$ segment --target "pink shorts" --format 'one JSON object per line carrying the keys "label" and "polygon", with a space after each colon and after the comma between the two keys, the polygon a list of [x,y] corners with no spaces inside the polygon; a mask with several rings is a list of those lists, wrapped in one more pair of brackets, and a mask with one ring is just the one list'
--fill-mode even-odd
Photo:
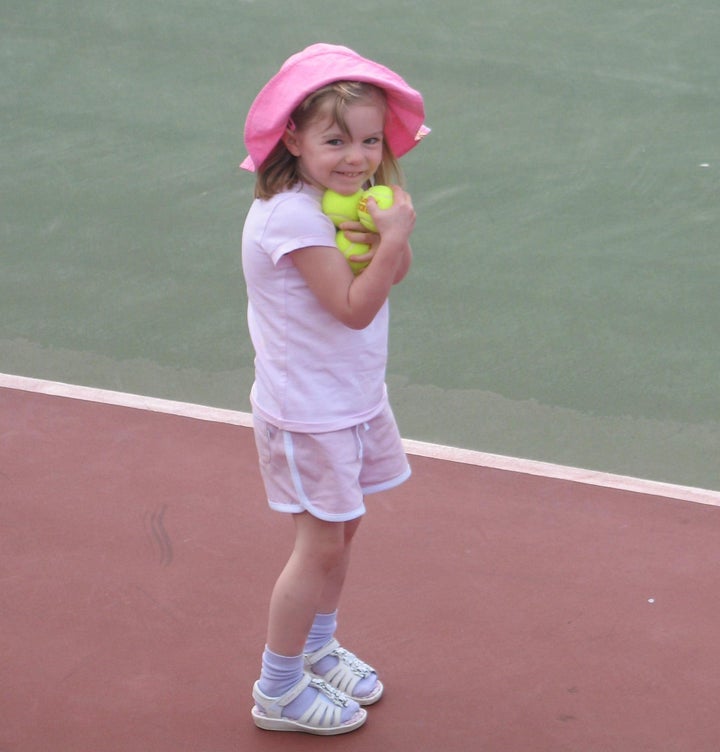
{"label": "pink shorts", "polygon": [[339,431],[311,434],[283,431],[254,414],[254,431],[260,467],[270,507],[277,511],[291,513],[308,512],[321,520],[343,522],[362,516],[365,512],[364,495],[393,488],[406,480],[411,473],[394,416],[388,404],[380,414],[366,423]]}

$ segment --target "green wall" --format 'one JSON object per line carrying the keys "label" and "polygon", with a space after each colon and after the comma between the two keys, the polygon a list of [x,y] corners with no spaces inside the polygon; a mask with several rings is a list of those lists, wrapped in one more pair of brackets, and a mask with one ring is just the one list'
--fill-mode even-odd
{"label": "green wall", "polygon": [[247,411],[253,359],[244,320],[245,296],[239,260],[241,226],[252,194],[252,177],[240,170],[244,114],[256,92],[289,54],[317,40],[346,44],[395,68],[425,94],[431,136],[403,161],[419,215],[413,272],[393,293],[392,349],[388,381],[403,434],[410,438],[720,490],[720,242],[720,92],[720,6],[713,0],[692,3],[516,0],[382,3],[308,0],[154,0],[43,2],[4,0],[0,14],[3,29],[0,252],[0,371]]}

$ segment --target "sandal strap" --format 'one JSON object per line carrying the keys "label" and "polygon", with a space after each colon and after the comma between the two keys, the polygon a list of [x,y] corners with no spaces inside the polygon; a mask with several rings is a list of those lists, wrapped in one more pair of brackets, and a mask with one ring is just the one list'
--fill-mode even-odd
{"label": "sandal strap", "polygon": [[376,671],[373,667],[361,660],[354,654],[339,645],[338,641],[333,638],[329,643],[318,650],[305,656],[305,665],[310,671],[312,666],[324,658],[331,655],[338,659],[337,664],[322,676],[325,681],[345,694],[351,696],[356,685],[363,679],[367,678]]}
{"label": "sandal strap", "polygon": [[271,698],[265,695],[255,686],[253,694],[256,703],[267,717],[281,720],[284,708],[300,695],[306,688],[311,687],[318,691],[312,703],[297,721],[298,723],[321,728],[327,728],[341,725],[342,712],[348,706],[349,700],[345,695],[321,679],[304,673],[302,679],[291,689],[279,698]]}
{"label": "sandal strap", "polygon": [[[298,719],[301,723],[321,727],[337,726],[341,724],[342,713],[349,703],[349,699],[342,693],[321,679],[313,678],[309,681],[311,686],[319,691],[313,702],[303,715]],[[330,703],[324,702],[320,695],[326,696]]]}
{"label": "sandal strap", "polygon": [[360,659],[353,653],[341,647],[340,647],[335,651],[340,659],[340,662],[361,679],[369,677],[372,673],[376,673],[374,668]]}
{"label": "sandal strap", "polygon": [[366,678],[372,673],[376,673],[374,668],[360,659],[353,653],[344,648],[342,648],[336,638],[334,638],[324,646],[313,653],[305,654],[305,661],[306,667],[310,667],[329,655],[336,657],[361,679]]}
{"label": "sandal strap", "polygon": [[340,648],[340,644],[336,638],[332,638],[331,640],[318,650],[311,653],[307,653],[304,657],[306,666],[314,664],[318,662],[323,658],[333,653],[336,649]]}
{"label": "sandal strap", "polygon": [[273,717],[280,718],[282,714],[283,709],[299,696],[312,682],[312,677],[306,673],[303,673],[302,679],[287,692],[282,696],[275,698],[265,695],[260,691],[257,682],[253,690],[253,695],[256,702],[268,716]]}

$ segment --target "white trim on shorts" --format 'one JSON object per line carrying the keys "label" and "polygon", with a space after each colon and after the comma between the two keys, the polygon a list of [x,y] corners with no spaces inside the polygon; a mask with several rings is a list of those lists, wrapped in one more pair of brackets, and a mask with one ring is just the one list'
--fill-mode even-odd
{"label": "white trim on shorts", "polygon": [[[296,514],[306,511],[319,519],[331,522],[344,522],[360,517],[366,513],[364,496],[394,488],[407,480],[412,474],[391,408],[386,404],[380,414],[361,424],[325,434],[300,434],[274,426],[256,415],[254,425],[262,475],[270,508],[279,512]],[[328,477],[329,483],[325,485],[322,472],[311,472],[306,477],[307,463],[313,455],[313,442],[317,442],[318,457],[321,462],[329,460],[335,465]],[[339,454],[334,457],[332,447],[335,440],[341,442],[338,446]],[[327,504],[334,497],[339,500],[344,496],[347,503]],[[352,484],[343,492],[343,479]],[[355,458],[349,444],[351,440],[355,447]],[[311,444],[305,443],[305,438],[311,439]],[[303,440],[302,446],[295,442]]]}
{"label": "white trim on shorts", "polygon": [[[295,460],[294,446],[291,432],[283,431],[283,445],[285,449],[285,455],[290,471],[294,487],[302,505],[306,509],[312,509],[312,504],[304,489],[301,476]],[[272,501],[269,505],[273,506]]]}
{"label": "white trim on shorts", "polygon": [[[283,443],[285,448],[285,452],[296,492],[304,508],[310,510],[313,506],[303,487],[301,474],[295,462],[294,455],[293,432],[283,431]],[[370,495],[374,493],[382,492],[396,487],[409,479],[412,473],[409,464],[404,472],[384,482],[375,484],[368,486],[360,486],[361,490],[364,495]],[[281,506],[286,508],[289,505],[275,505],[277,508]],[[359,440],[361,451],[362,453],[362,442]]]}
{"label": "white trim on shorts", "polygon": [[411,468],[408,466],[404,472],[396,477],[385,482],[369,486],[361,486],[363,493],[368,495],[392,489],[400,485],[409,479],[412,473]]}

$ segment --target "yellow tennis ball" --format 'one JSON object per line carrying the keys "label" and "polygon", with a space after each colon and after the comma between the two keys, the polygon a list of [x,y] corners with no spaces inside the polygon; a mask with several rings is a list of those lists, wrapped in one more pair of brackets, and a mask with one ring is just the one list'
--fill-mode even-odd
{"label": "yellow tennis ball", "polygon": [[358,262],[349,260],[349,257],[353,255],[362,255],[369,252],[370,246],[366,244],[358,243],[352,241],[348,239],[343,231],[338,231],[336,235],[336,245],[346,258],[348,258],[348,262],[354,274],[357,275],[368,265],[369,261]]}
{"label": "yellow tennis ball", "polygon": [[367,210],[367,202],[369,197],[373,197],[376,201],[378,206],[381,210],[385,210],[393,205],[394,197],[393,190],[389,186],[381,185],[376,185],[363,192],[360,198],[358,206],[358,218],[365,228],[373,232],[377,232],[377,228],[372,218]]}
{"label": "yellow tennis ball", "polygon": [[358,221],[358,203],[362,194],[362,190],[351,195],[347,196],[328,189],[323,195],[321,206],[323,212],[332,220],[334,225],[337,227],[343,222],[350,221]]}

